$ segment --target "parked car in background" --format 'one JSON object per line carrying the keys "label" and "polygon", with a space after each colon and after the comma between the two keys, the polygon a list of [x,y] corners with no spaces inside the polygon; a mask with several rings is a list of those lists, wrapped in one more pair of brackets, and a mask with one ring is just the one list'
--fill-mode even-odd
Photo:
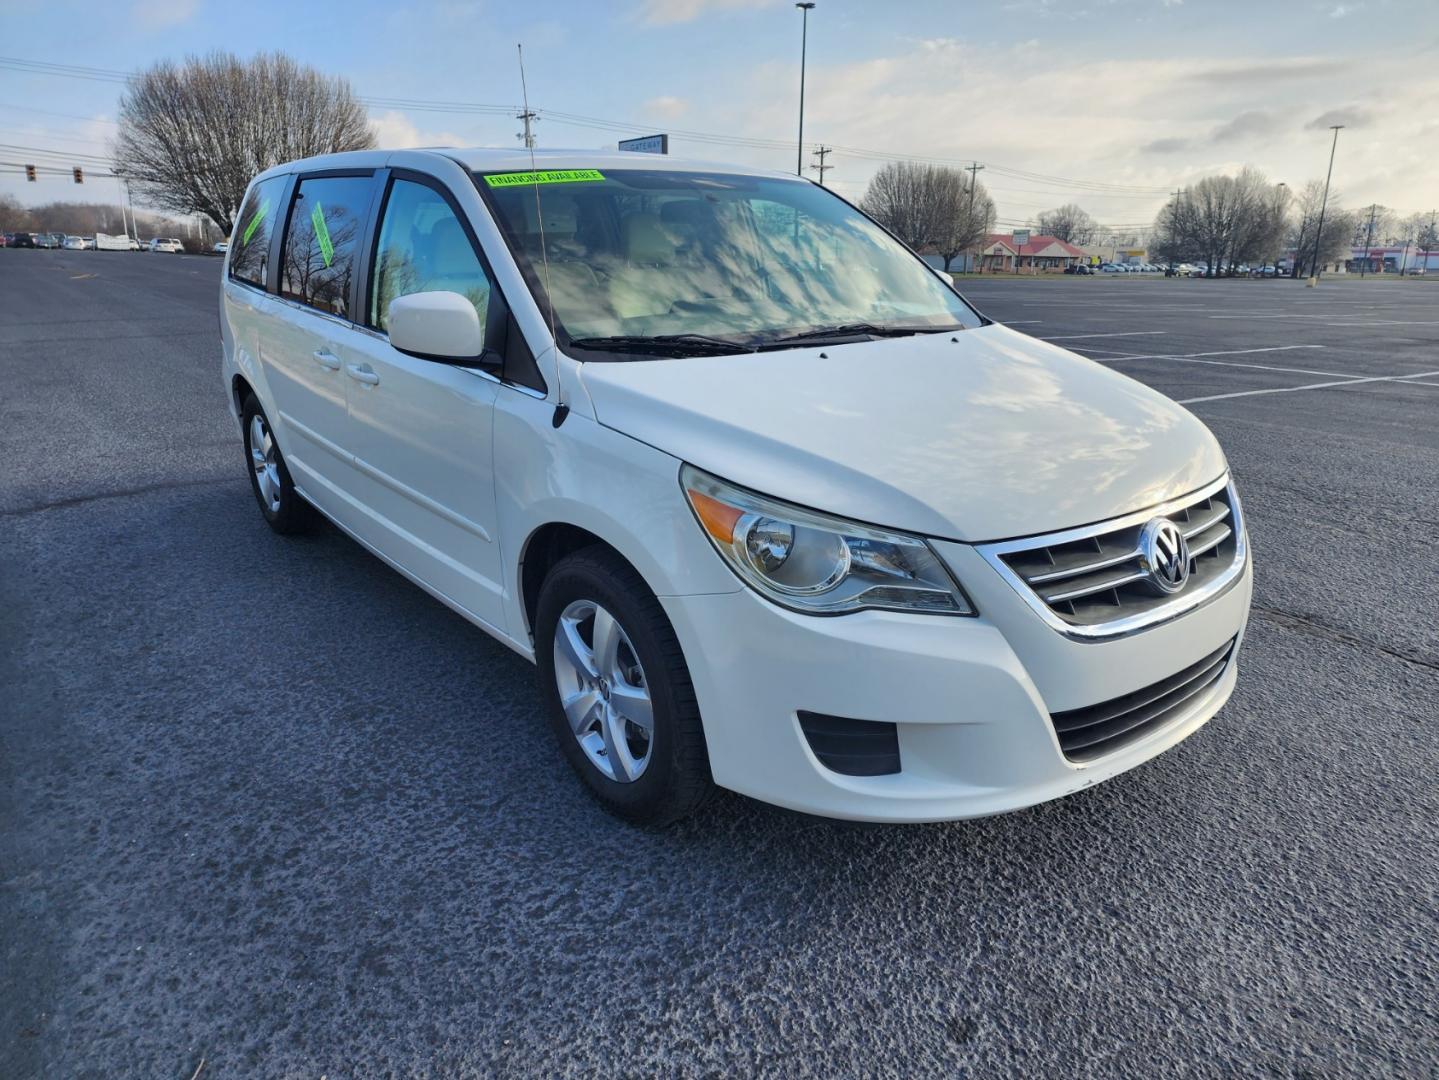
{"label": "parked car in background", "polygon": [[85,246],[83,238],[79,236],[65,236],[62,242],[61,246],[68,250],[84,250]]}
{"label": "parked car in background", "polygon": [[183,253],[184,249],[181,241],[174,238],[153,238],[150,243],[150,250],[155,252],[174,253]]}
{"label": "parked car in background", "polygon": [[146,250],[146,246],[141,244],[137,238],[132,237],[128,237],[127,242],[128,250],[133,251],[131,252]]}
{"label": "parked car in background", "polygon": [[228,241],[222,240],[213,245],[210,250],[210,254],[222,256],[228,252]]}
{"label": "parked car in background", "polygon": [[36,248],[38,245],[34,234],[23,232],[11,234],[8,246],[18,248]]}
{"label": "parked car in background", "polygon": [[34,233],[32,236],[34,240],[34,246],[38,248],[51,249],[59,247],[61,243],[56,241],[53,235],[48,233]]}
{"label": "parked car in background", "polygon": [[[1240,504],[1220,445],[1195,415],[1135,379],[981,317],[942,276],[833,192],[791,175],[618,152],[536,151],[539,171],[524,171],[513,150],[347,152],[276,167],[251,181],[220,287],[221,377],[257,510],[278,534],[298,533],[321,514],[432,595],[536,665],[540,699],[560,752],[603,804],[625,819],[663,823],[697,810],[715,784],[800,811],[854,820],[927,821],[1000,813],[1083,790],[1152,758],[1199,729],[1231,696],[1251,598],[1250,559]],[[1019,368],[1037,392],[1006,392]],[[265,587],[283,604],[287,586],[271,572]],[[802,244],[789,222],[808,221]]]}

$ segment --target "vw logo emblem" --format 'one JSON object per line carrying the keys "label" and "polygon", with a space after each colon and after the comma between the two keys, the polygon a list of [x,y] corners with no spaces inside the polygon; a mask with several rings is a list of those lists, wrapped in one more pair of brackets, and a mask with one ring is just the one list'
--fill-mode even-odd
{"label": "vw logo emblem", "polygon": [[1168,518],[1156,517],[1145,524],[1140,535],[1139,546],[1141,563],[1150,583],[1162,594],[1172,594],[1181,591],[1188,582],[1191,561],[1186,540],[1178,526]]}

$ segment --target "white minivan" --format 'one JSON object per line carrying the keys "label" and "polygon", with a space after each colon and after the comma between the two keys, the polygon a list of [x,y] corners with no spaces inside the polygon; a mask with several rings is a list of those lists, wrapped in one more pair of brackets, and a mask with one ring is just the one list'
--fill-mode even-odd
{"label": "white minivan", "polygon": [[962,818],[1016,809],[1086,788],[1149,759],[1200,728],[1231,696],[1251,595],[1250,557],[1239,502],[1220,446],[1194,415],[1158,393],[1093,361],[987,320],[909,249],[836,194],[797,176],[626,153],[478,149],[349,152],[276,167],[253,180],[234,226],[222,286],[223,378],[262,515],[281,534],[304,529],[319,513],[422,588],[537,665],[541,700],[565,756],[607,807],[634,821],[665,822],[694,810],[716,785],[797,810],[846,819],[904,822]]}

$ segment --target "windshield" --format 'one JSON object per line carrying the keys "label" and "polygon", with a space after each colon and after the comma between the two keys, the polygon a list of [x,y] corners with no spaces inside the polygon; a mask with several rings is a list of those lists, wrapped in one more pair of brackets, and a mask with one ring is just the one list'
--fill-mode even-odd
{"label": "windshield", "polygon": [[[839,334],[858,341],[866,336],[977,326],[983,321],[911,252],[858,211],[824,189],[806,181],[719,173],[589,169],[535,174],[489,174],[476,179],[542,309],[551,297],[561,343],[586,348],[619,354],[694,351],[730,352],[776,345],[785,339]],[[541,258],[541,214],[546,258]]]}

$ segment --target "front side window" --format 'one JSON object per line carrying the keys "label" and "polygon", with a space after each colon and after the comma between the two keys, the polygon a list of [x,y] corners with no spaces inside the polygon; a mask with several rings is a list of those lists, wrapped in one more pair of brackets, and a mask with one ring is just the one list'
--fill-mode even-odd
{"label": "front side window", "polygon": [[476,179],[540,305],[551,302],[556,322],[570,344],[578,347],[655,353],[656,339],[690,336],[684,348],[696,348],[698,335],[748,348],[783,347],[784,339],[860,326],[893,334],[979,325],[980,317],[906,248],[861,213],[817,185],[787,178],[660,170],[610,169],[524,174],[483,174]]}
{"label": "front side window", "polygon": [[281,211],[280,203],[287,177],[276,176],[252,185],[236,221],[229,259],[229,272],[232,277],[264,288],[266,284],[273,223]]}
{"label": "front side window", "polygon": [[374,181],[370,176],[312,177],[301,181],[295,193],[282,255],[280,295],[332,314],[348,317],[352,283],[357,268],[361,235],[369,210]]}
{"label": "front side window", "polygon": [[398,178],[392,184],[384,210],[376,252],[368,324],[382,331],[388,331],[388,307],[394,299],[417,292],[450,291],[464,295],[475,307],[482,326],[487,326],[492,289],[491,283],[462,224],[446,200],[433,187]]}

